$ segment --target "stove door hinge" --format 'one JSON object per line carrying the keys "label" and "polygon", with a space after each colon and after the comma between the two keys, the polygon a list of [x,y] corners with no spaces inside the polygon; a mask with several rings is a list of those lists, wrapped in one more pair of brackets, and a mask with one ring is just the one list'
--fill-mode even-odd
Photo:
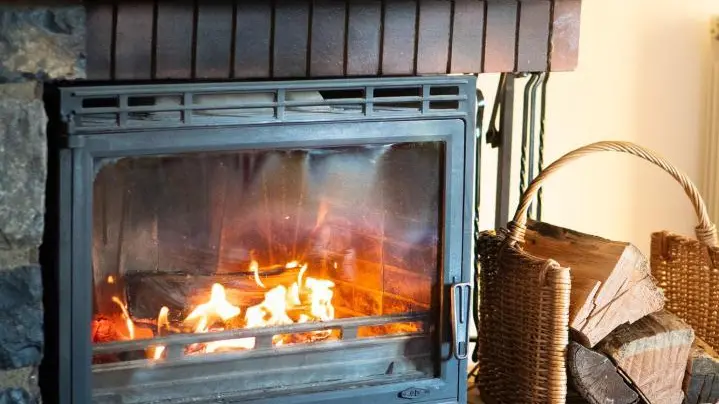
{"label": "stove door hinge", "polygon": [[468,358],[469,344],[469,316],[472,288],[472,283],[459,283],[451,286],[450,304],[451,314],[452,346],[453,352],[456,359],[461,360]]}

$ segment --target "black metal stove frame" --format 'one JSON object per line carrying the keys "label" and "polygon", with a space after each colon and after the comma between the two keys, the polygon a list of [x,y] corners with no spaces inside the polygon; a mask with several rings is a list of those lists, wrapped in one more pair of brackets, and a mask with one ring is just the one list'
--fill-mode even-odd
{"label": "black metal stove frame", "polygon": [[[72,404],[96,402],[125,403],[153,402],[350,403],[465,403],[468,334],[469,286],[472,262],[471,248],[476,172],[476,81],[474,76],[425,77],[247,83],[165,84],[60,88],[58,94],[63,133],[53,135],[50,160],[58,181],[48,188],[57,192],[48,196],[48,206],[60,209],[47,217],[55,218],[48,246],[55,246],[54,271],[46,278],[55,280],[56,285],[47,285],[49,295],[57,294],[57,303],[47,307],[49,318],[56,317],[57,329],[48,321],[48,348],[45,375],[49,368],[58,377],[55,391],[44,391],[45,401]],[[158,344],[159,340],[116,342],[93,347],[89,339],[92,316],[92,272],[91,267],[92,185],[97,162],[105,158],[173,153],[253,149],[359,145],[376,143],[438,141],[445,143],[440,289],[437,312],[391,316],[371,317],[252,330],[234,330],[213,334],[183,335],[163,337],[169,353],[166,363],[149,365],[144,361],[92,366],[92,354],[132,350]],[[342,355],[371,362],[373,350],[411,349],[418,355],[428,355],[434,365],[435,377],[383,379],[360,384],[327,383],[296,389],[273,388],[250,394],[242,390],[252,378],[275,377],[281,382],[308,354],[328,358],[320,372],[342,372],[349,367]],[[432,347],[413,342],[413,335],[356,339],[356,329],[361,326],[425,320],[435,318],[438,332],[433,333]],[[254,336],[265,353],[223,354],[208,357],[183,357],[181,347],[187,343]],[[270,339],[273,334],[321,329],[341,329],[342,340],[332,343],[272,349]],[[192,103],[195,94],[252,93],[274,93],[274,100],[228,105],[209,106]],[[319,100],[292,100],[287,94],[305,90],[343,92],[348,95]],[[247,109],[260,112],[205,119],[194,114],[201,109]],[[159,97],[165,95],[179,96],[183,101],[177,105],[139,105],[131,100],[140,97]],[[87,99],[119,99],[118,106],[87,107]],[[397,89],[416,89],[408,96]],[[165,113],[168,117],[157,119],[147,118]]]}

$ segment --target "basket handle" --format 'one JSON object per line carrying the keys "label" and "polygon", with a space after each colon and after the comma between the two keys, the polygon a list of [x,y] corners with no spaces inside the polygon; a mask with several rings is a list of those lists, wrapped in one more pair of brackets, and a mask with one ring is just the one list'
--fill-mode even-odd
{"label": "basket handle", "polygon": [[522,196],[512,221],[508,226],[508,240],[511,245],[524,243],[528,208],[546,179],[556,171],[569,163],[586,155],[597,152],[608,151],[622,152],[637,156],[658,166],[671,175],[684,189],[694,207],[699,223],[695,229],[697,237],[703,244],[712,247],[718,247],[716,227],[711,221],[705,204],[696,187],[689,178],[675,167],[667,160],[652,151],[630,142],[618,141],[602,141],[587,145],[572,151],[564,155],[545,168],[530,184]]}

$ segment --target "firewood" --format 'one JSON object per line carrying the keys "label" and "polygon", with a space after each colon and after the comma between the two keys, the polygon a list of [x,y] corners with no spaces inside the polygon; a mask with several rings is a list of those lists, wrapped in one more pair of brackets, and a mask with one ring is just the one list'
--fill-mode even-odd
{"label": "firewood", "polygon": [[527,252],[543,258],[550,258],[571,269],[572,283],[570,310],[570,326],[575,338],[587,346],[593,347],[619,325],[633,322],[651,313],[661,310],[664,305],[664,297],[651,278],[648,259],[631,243],[613,241],[540,222],[529,220],[524,247]]}
{"label": "firewood", "polygon": [[630,380],[644,399],[653,404],[680,404],[684,397],[682,386],[687,362],[694,338],[694,333],[691,327],[674,315],[664,310],[649,315],[630,325],[623,325],[617,328],[598,345],[598,349],[608,355]]}
{"label": "firewood", "polygon": [[587,400],[583,398],[580,394],[571,388],[568,388],[567,395],[565,402],[567,404],[587,404],[588,402]]}
{"label": "firewood", "polygon": [[715,351],[706,343],[697,336],[691,350],[684,380],[684,391],[686,395],[686,404],[710,404],[719,403],[719,354]]}
{"label": "firewood", "polygon": [[267,272],[260,276],[265,288],[260,287],[255,281],[253,275],[245,273],[231,274],[199,275],[165,272],[129,272],[123,278],[128,306],[128,310],[134,319],[156,319],[161,308],[165,306],[169,308],[171,322],[179,321],[186,316],[191,308],[207,301],[213,284],[218,283],[224,286],[228,301],[235,305],[245,307],[257,304],[263,300],[266,291],[278,285],[288,286],[297,280],[299,269],[294,268],[281,271]]}
{"label": "firewood", "polygon": [[[108,317],[102,316],[98,316],[92,321],[91,328],[91,340],[93,344],[110,342],[122,340],[122,336],[114,322]],[[93,364],[111,363],[120,361],[120,358],[114,354],[107,354],[103,355],[94,355],[92,359]]]}
{"label": "firewood", "polygon": [[640,402],[638,394],[628,386],[624,379],[617,371],[615,366],[608,357],[601,353],[587,348],[576,342],[571,342],[568,347],[567,358],[567,368],[573,386],[578,394],[591,404],[603,404],[607,403],[622,404],[632,404]]}
{"label": "firewood", "polygon": [[92,321],[91,330],[92,330],[91,339],[92,343],[104,343],[122,340],[123,338],[116,325],[109,317],[103,316],[98,316]]}

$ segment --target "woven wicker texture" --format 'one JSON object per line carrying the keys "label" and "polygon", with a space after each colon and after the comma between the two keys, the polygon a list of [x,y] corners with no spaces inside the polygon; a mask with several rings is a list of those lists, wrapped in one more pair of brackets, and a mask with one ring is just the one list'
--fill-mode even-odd
{"label": "woven wicker texture", "polygon": [[652,273],[659,283],[659,287],[663,289],[667,299],[666,308],[681,318],[694,328],[695,333],[715,349],[719,349],[719,269],[717,265],[719,261],[719,249],[715,247],[709,247],[699,241],[679,235],[666,232],[652,233],[651,246],[651,263]]}
{"label": "woven wicker texture", "polygon": [[719,345],[719,270],[715,264],[719,261],[714,259],[719,253],[719,245],[716,226],[710,220],[706,206],[693,182],[667,160],[653,152],[630,142],[606,141],[591,144],[569,152],[551,164],[531,183],[521,199],[513,220],[508,226],[511,232],[508,237],[511,244],[523,243],[527,217],[526,212],[543,182],[556,171],[570,162],[588,154],[605,151],[621,152],[637,156],[658,166],[668,173],[681,185],[693,206],[699,222],[695,229],[698,241],[666,232],[657,233],[652,236],[651,263],[652,273],[658,281],[667,299],[666,307],[693,327],[696,333],[716,349]]}
{"label": "woven wicker texture", "polygon": [[552,261],[532,256],[521,249],[525,237],[528,208],[546,179],[556,171],[572,161],[589,154],[606,151],[622,152],[637,156],[658,166],[671,175],[683,188],[693,205],[699,221],[696,231],[698,241],[664,233],[654,234],[652,241],[652,265],[655,276],[659,279],[669,298],[667,307],[695,327],[698,334],[715,346],[718,333],[719,272],[713,264],[718,253],[717,230],[709,218],[705,204],[691,180],[665,159],[653,152],[629,142],[607,141],[590,144],[568,153],[549,165],[535,178],[521,197],[514,218],[508,225],[508,231],[479,233],[476,246],[480,259],[480,271],[479,388],[487,401],[501,403],[564,403],[566,396],[566,379],[564,355],[568,341],[568,317],[570,286],[569,270]]}
{"label": "woven wicker texture", "polygon": [[479,384],[482,396],[487,402],[504,403],[565,403],[567,384],[564,354],[568,341],[568,318],[570,294],[570,280],[569,269],[561,267],[554,261],[534,257],[516,247],[506,245],[503,232],[498,235],[491,231],[481,233],[478,238],[477,248],[480,258],[480,327],[478,336],[480,369]]}

